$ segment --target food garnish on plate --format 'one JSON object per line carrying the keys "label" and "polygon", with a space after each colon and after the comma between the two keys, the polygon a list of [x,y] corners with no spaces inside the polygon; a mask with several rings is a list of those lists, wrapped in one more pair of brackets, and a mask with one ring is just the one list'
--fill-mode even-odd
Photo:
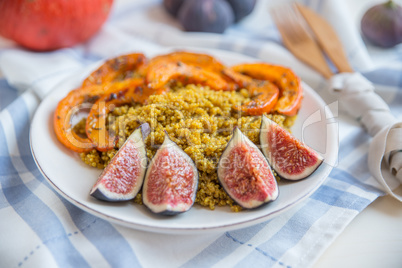
{"label": "food garnish on plate", "polygon": [[[105,169],[92,191],[98,199],[126,200],[134,198],[135,203],[145,203],[152,211],[170,214],[187,211],[193,203],[213,209],[217,206],[229,206],[234,211],[239,211],[243,208],[254,208],[276,199],[278,195],[278,187],[276,181],[279,177],[296,180],[304,178],[313,172],[322,162],[322,157],[289,134],[301,105],[303,94],[300,80],[289,68],[265,63],[246,63],[234,66],[226,66],[211,55],[180,51],[149,58],[140,53],[124,55],[107,61],[87,77],[79,88],[73,90],[59,102],[54,115],[54,130],[59,141],[67,148],[79,154],[83,162],[93,167]],[[145,168],[154,170],[149,179],[153,182],[141,187],[147,191],[147,197],[137,184],[148,180],[142,169],[130,169],[136,176],[134,187],[129,184],[130,178],[116,171],[113,178],[110,171],[119,166],[119,161],[142,150],[146,153],[147,159],[152,159]],[[268,129],[267,120],[289,135],[281,135],[280,144],[288,145],[293,150],[278,150],[273,139],[259,134]],[[143,143],[127,143],[137,128],[143,129],[145,124],[149,127],[149,134],[143,135]],[[88,113],[79,123],[73,125],[73,120],[82,109]],[[285,169],[289,174],[284,175],[282,159],[294,161],[291,166],[298,167]],[[120,187],[134,189],[129,196],[117,195],[126,191]],[[164,169],[154,169],[155,163],[164,163]],[[268,157],[269,150],[275,150],[275,158]],[[164,155],[172,155],[163,161],[158,158]],[[106,175],[108,183],[100,183]],[[105,192],[99,194],[99,185]],[[197,189],[191,192],[194,185],[198,185]],[[158,196],[159,200],[153,200],[152,196]],[[257,172],[258,168],[265,172]]]}

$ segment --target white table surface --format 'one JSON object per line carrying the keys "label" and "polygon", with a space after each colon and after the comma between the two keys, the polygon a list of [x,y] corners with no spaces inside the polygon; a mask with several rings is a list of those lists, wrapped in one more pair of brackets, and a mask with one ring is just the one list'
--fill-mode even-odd
{"label": "white table surface", "polygon": [[[389,196],[385,196],[379,198],[371,204],[356,217],[346,228],[342,233],[324,253],[315,264],[313,268],[326,268],[339,267],[346,268],[350,267],[381,268],[398,268],[402,267],[402,204]],[[369,6],[382,1],[380,0],[346,0],[350,8],[350,14],[354,19],[358,24],[363,13]],[[0,37],[0,47],[7,47],[8,42]],[[402,186],[398,189],[402,194]],[[397,0],[397,2],[402,4],[402,0]]]}

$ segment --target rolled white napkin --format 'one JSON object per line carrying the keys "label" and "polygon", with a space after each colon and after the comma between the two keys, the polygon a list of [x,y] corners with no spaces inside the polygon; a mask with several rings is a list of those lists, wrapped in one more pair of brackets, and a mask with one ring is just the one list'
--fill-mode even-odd
{"label": "rolled white napkin", "polygon": [[388,106],[382,98],[374,92],[374,85],[359,73],[341,73],[332,77],[330,81],[331,91],[336,94],[347,112],[349,114],[361,123],[370,135],[374,137],[370,145],[368,160],[368,165],[371,173],[382,186],[385,191],[395,198],[402,202],[402,195],[395,193],[393,189],[402,182],[402,122],[397,122],[397,119],[392,115]]}

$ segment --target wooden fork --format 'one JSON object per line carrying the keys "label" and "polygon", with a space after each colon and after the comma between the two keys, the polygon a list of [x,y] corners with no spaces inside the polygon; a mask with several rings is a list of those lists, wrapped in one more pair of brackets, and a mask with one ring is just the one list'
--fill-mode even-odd
{"label": "wooden fork", "polygon": [[323,54],[321,49],[313,37],[308,31],[304,21],[298,10],[291,5],[282,5],[269,10],[282,37],[282,40],[285,46],[299,59],[313,68],[320,73],[326,78],[330,78],[333,74]]}

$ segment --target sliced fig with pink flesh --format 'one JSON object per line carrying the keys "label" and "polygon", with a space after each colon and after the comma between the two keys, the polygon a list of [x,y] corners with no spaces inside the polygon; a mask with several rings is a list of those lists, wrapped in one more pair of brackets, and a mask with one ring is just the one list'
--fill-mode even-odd
{"label": "sliced fig with pink flesh", "polygon": [[192,159],[175,143],[170,139],[167,133],[165,133],[165,138],[163,143],[154,156],[149,165],[147,170],[143,187],[143,203],[154,213],[166,215],[173,215],[187,211],[193,206],[195,200],[198,184],[198,171]]}
{"label": "sliced fig with pink flesh", "polygon": [[143,183],[147,164],[147,158],[144,140],[150,132],[150,128],[148,124],[144,123],[133,132],[125,142],[103,171],[91,191],[90,195],[100,200],[113,202],[130,200],[134,198],[140,190]]}
{"label": "sliced fig with pink flesh", "polygon": [[222,186],[229,196],[241,206],[248,209],[255,208],[277,199],[279,192],[277,183],[275,177],[269,164],[264,156],[254,143],[252,142],[236,127],[233,132],[233,136],[222,154],[218,164],[218,178]]}
{"label": "sliced fig with pink flesh", "polygon": [[283,128],[267,117],[263,115],[262,118],[260,133],[260,142],[262,150],[268,161],[279,177],[289,180],[300,180],[308,177],[321,165],[324,159],[314,150],[299,140]]}

